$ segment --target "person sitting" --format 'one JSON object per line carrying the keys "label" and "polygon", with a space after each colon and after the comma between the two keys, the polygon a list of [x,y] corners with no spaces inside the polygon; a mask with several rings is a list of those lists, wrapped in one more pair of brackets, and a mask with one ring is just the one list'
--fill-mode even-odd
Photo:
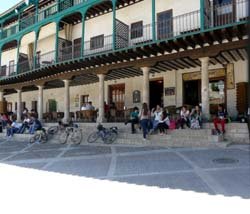
{"label": "person sitting", "polygon": [[93,106],[91,101],[89,102],[88,102],[86,106],[86,110],[95,110],[95,107]]}
{"label": "person sitting", "polygon": [[190,113],[186,106],[183,106],[180,113],[180,119],[179,117],[177,124],[178,124],[178,128],[179,127],[182,129],[184,129],[184,126],[186,123],[187,127],[190,127],[190,122],[189,117]]}
{"label": "person sitting", "polygon": [[135,126],[135,124],[139,124],[139,111],[138,107],[134,107],[133,110],[130,115],[130,120],[126,121],[125,124],[126,125],[128,124],[126,123],[131,123],[131,126],[132,134],[136,133]]}
{"label": "person sitting", "polygon": [[24,119],[22,124],[19,130],[19,133],[23,134],[27,128],[28,130],[30,126],[30,117],[29,119],[28,115],[24,115]]}
{"label": "person sitting", "polygon": [[7,127],[7,137],[13,137],[14,133],[19,133],[20,128],[20,124],[15,121],[17,120],[13,119],[13,122],[9,121]]}
{"label": "person sitting", "polygon": [[83,103],[81,107],[81,111],[87,110],[86,105],[86,103]]}
{"label": "person sitting", "polygon": [[[224,109],[222,104],[220,104],[219,103],[218,108],[217,114],[213,121],[214,125],[215,128],[218,134],[221,134],[221,132],[222,131],[223,134],[225,134],[225,125],[227,113],[225,109]],[[218,124],[221,124],[221,129],[223,130],[220,131],[218,127]]]}
{"label": "person sitting", "polygon": [[166,132],[164,131],[167,130],[169,128],[170,122],[169,118],[166,111],[164,110],[161,115],[157,128],[159,129],[160,133],[160,135],[162,135]]}
{"label": "person sitting", "polygon": [[153,117],[153,122],[152,120],[153,126],[152,132],[153,130],[153,132],[156,131],[156,130],[158,126],[159,120],[160,122],[162,112],[162,108],[158,105],[157,104],[156,109],[154,107],[151,112],[151,117]]}
{"label": "person sitting", "polygon": [[35,132],[35,131],[40,130],[42,129],[42,125],[40,121],[35,117],[33,117],[31,118],[32,122],[32,123],[29,129],[29,133],[32,134],[36,133]]}
{"label": "person sitting", "polygon": [[2,126],[4,129],[6,127],[9,120],[9,118],[7,114],[1,114],[1,118]]}
{"label": "person sitting", "polygon": [[200,107],[201,106],[196,105],[195,107],[190,114],[190,124],[191,122],[190,128],[193,129],[200,129],[202,125],[202,113]]}

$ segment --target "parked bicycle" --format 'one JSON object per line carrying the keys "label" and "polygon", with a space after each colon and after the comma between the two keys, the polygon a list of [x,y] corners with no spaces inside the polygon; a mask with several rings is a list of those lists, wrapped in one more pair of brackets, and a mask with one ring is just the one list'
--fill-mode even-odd
{"label": "parked bicycle", "polygon": [[117,138],[118,132],[118,128],[116,127],[112,127],[108,129],[104,128],[103,125],[99,124],[97,127],[97,131],[94,132],[89,135],[87,141],[89,142],[87,143],[92,143],[96,142],[99,138],[106,144],[110,144],[114,142]]}
{"label": "parked bicycle", "polygon": [[48,139],[48,135],[45,129],[43,127],[41,130],[37,130],[34,135],[30,138],[30,142],[31,144],[36,142],[37,143],[46,143]]}
{"label": "parked bicycle", "polygon": [[64,144],[68,142],[69,139],[70,143],[75,144],[80,144],[82,140],[82,131],[77,124],[73,124],[72,126],[65,127],[65,130],[61,130],[61,133],[59,137],[59,140],[61,144]]}

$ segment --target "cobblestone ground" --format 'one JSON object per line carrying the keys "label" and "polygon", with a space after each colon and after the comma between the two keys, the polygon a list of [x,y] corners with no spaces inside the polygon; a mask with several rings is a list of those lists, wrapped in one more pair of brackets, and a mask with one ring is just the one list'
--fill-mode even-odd
{"label": "cobblestone ground", "polygon": [[[210,149],[202,148],[172,148],[147,146],[141,147],[137,146],[115,145],[76,145],[44,144],[40,145],[36,144],[31,145],[21,140],[17,142],[12,140],[7,141],[2,139],[0,142],[0,165],[17,166],[27,169],[37,169],[42,172],[54,172],[66,175],[76,175],[77,177],[92,178],[102,181],[110,181],[123,184],[132,184],[137,186],[156,187],[161,190],[167,189],[174,190],[191,191],[197,193],[204,193],[210,196],[217,196],[230,197],[235,196],[244,200],[250,199],[250,145],[233,145],[227,148]],[[0,166],[0,177],[2,177],[4,172]]]}

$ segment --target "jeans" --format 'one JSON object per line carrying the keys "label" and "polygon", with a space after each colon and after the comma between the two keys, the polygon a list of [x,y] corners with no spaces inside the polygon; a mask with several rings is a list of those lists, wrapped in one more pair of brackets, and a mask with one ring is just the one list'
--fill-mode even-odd
{"label": "jeans", "polygon": [[12,128],[7,128],[7,136],[12,136],[15,134],[13,133],[18,133],[19,129],[14,127],[10,127]]}
{"label": "jeans", "polygon": [[29,129],[29,133],[32,134],[34,134],[36,130],[41,129],[41,127],[40,126],[36,124],[32,124]]}
{"label": "jeans", "polygon": [[29,126],[26,124],[22,124],[21,129],[20,127],[19,133],[23,134],[25,131],[27,127],[28,130]]}
{"label": "jeans", "polygon": [[133,118],[135,119],[132,119],[128,121],[127,122],[127,123],[131,123],[131,129],[132,133],[135,133],[135,124],[139,124],[139,122],[138,118]]}
{"label": "jeans", "polygon": [[149,120],[147,119],[143,119],[139,122],[141,122],[141,126],[143,130],[143,138],[146,139],[146,136],[148,132],[148,128]]}

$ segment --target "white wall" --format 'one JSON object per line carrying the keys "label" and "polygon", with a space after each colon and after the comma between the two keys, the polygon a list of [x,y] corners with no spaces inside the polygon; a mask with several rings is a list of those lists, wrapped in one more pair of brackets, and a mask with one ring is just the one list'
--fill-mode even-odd
{"label": "white wall", "polygon": [[5,65],[7,66],[9,65],[9,61],[10,61],[14,60],[16,65],[17,53],[17,48],[16,48],[2,52],[1,59],[1,66]]}

